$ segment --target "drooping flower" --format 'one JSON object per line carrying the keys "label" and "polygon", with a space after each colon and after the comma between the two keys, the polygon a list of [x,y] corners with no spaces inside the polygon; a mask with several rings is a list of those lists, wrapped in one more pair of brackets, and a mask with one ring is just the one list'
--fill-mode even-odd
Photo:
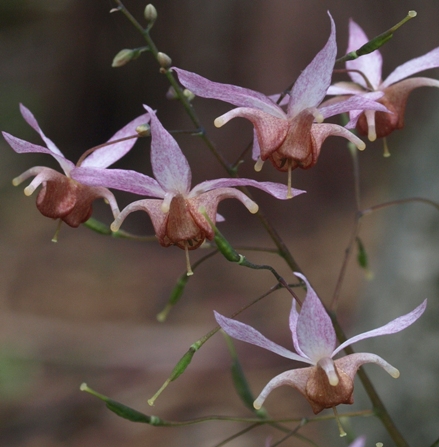
{"label": "drooping flower", "polygon": [[[355,127],[361,135],[367,135],[370,141],[389,135],[393,130],[400,129],[404,126],[404,115],[407,99],[413,89],[424,86],[439,87],[439,80],[422,77],[407,78],[413,74],[432,68],[439,67],[439,46],[431,51],[417,58],[410,60],[396,68],[383,82],[382,77],[382,55],[378,50],[354,60],[346,62],[346,67],[353,82],[339,82],[330,87],[327,93],[331,95],[351,95],[365,98],[370,97],[378,92],[384,93],[377,101],[386,106],[391,113],[385,113],[376,110],[368,109],[362,112],[351,112],[351,122],[348,127]],[[349,30],[349,40],[347,52],[355,51],[367,42],[368,38],[360,26],[350,19]]]}
{"label": "drooping flower", "polygon": [[89,219],[92,213],[92,203],[98,198],[102,197],[110,204],[114,217],[118,216],[119,210],[114,195],[107,189],[99,185],[92,187],[84,185],[73,179],[71,175],[74,170],[80,170],[84,167],[94,167],[105,168],[118,160],[130,150],[137,139],[136,127],[149,121],[148,113],[141,115],[117,132],[106,144],[92,152],[81,161],[79,167],[65,158],[63,154],[51,140],[45,136],[32,113],[20,103],[20,110],[25,121],[41,136],[47,147],[41,146],[22,140],[7,133],[2,132],[5,139],[16,153],[42,153],[51,155],[57,160],[64,172],[64,175],[50,168],[39,166],[32,167],[13,180],[13,184],[17,186],[30,177],[35,177],[29,185],[23,190],[28,197],[42,184],[42,188],[37,197],[36,204],[38,209],[44,216],[56,219],[60,219],[72,227],[77,227],[82,223]]}
{"label": "drooping flower", "polygon": [[[204,209],[210,220],[215,224],[218,202],[228,198],[235,198],[241,201],[251,213],[257,213],[258,205],[233,186],[254,186],[280,199],[287,199],[287,188],[283,185],[270,182],[259,182],[251,179],[235,178],[220,179],[204,181],[191,189],[191,171],[187,160],[174,138],[164,128],[151,108],[145,106],[151,117],[151,163],[155,179],[135,171],[112,169],[102,169],[84,168],[74,173],[74,178],[81,182],[92,186],[100,184],[132,193],[155,198],[140,200],[132,203],[123,210],[112,224],[113,231],[117,230],[128,215],[135,211],[142,210],[148,213],[152,221],[157,238],[162,246],[176,245],[186,251],[196,249],[207,239],[211,240],[214,236],[213,229],[199,208]],[[295,196],[305,192],[300,190],[293,190]],[[188,263],[188,274],[191,268]]]}
{"label": "drooping flower", "polygon": [[218,323],[225,332],[232,337],[264,348],[284,357],[309,364],[311,366],[287,371],[271,379],[254,402],[254,407],[259,409],[272,390],[283,385],[288,385],[293,387],[303,394],[310,404],[315,414],[327,408],[333,408],[340,404],[353,404],[354,377],[359,367],[366,363],[374,363],[380,366],[394,378],[399,377],[399,371],[377,355],[370,353],[356,353],[333,360],[334,356],[346,347],[354,343],[367,338],[396,333],[411,325],[421,316],[426,307],[426,300],[411,312],[394,320],[379,328],[355,336],[336,347],[336,334],[330,319],[321,302],[305,277],[298,273],[294,273],[306,283],[307,293],[299,314],[294,299],[289,319],[289,324],[296,353],[284,348],[269,340],[252,327],[237,321],[225,317],[215,312],[215,317]]}
{"label": "drooping flower", "polygon": [[212,82],[194,73],[173,67],[182,85],[200,97],[217,99],[230,103],[238,107],[215,119],[215,126],[220,127],[235,117],[242,117],[251,121],[254,126],[255,134],[253,150],[253,157],[257,162],[254,169],[261,170],[263,161],[269,159],[278,170],[290,172],[297,167],[308,169],[316,164],[323,141],[330,135],[340,136],[347,139],[360,149],[366,148],[364,142],[343,127],[335,124],[323,123],[325,118],[352,110],[362,110],[369,108],[386,112],[386,108],[372,100],[359,97],[325,107],[319,107],[330,84],[336,55],[335,26],[331,17],[331,33],[327,43],[300,75],[294,85],[290,94],[286,112],[270,98],[258,92],[236,86]]}

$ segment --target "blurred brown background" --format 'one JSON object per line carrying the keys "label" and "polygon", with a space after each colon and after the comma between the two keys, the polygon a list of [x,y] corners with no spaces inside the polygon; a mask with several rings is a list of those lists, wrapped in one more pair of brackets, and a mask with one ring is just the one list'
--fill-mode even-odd
{"label": "blurred brown background", "polygon": [[[145,402],[157,390],[189,345],[214,327],[213,308],[227,315],[264,292],[275,283],[270,275],[241,269],[217,257],[197,269],[182,299],[163,325],[154,316],[164,307],[175,280],[184,270],[184,253],[178,249],[100,236],[84,228],[62,228],[58,244],[50,242],[57,224],[38,214],[33,198],[24,197],[22,185],[13,189],[10,180],[33,165],[57,166],[48,156],[17,155],[2,141],[0,171],[0,276],[0,445],[10,447],[111,446],[213,446],[245,426],[218,422],[178,429],[164,429],[134,424],[117,418],[92,397],[79,391],[80,382],[146,413],[177,421],[210,414],[250,415],[234,394],[228,369],[230,361],[222,337],[218,335],[197,352],[190,368],[161,395],[153,409]],[[168,84],[148,54],[120,69],[111,69],[112,58],[120,49],[144,46],[142,38],[120,13],[109,14],[112,1],[58,0],[0,0],[0,129],[41,145],[38,135],[22,120],[17,106],[20,101],[33,111],[46,135],[74,162],[88,148],[101,143],[142,111],[142,102],[158,110],[159,117],[168,129],[192,129],[179,104],[164,99]],[[328,9],[336,21],[339,56],[345,53],[349,17],[353,17],[371,37],[394,25],[412,8],[419,16],[403,27],[383,49],[384,76],[405,61],[439,46],[439,4],[434,0],[269,0],[163,1],[154,2],[159,14],[152,34],[159,49],[172,57],[174,64],[216,81],[245,86],[269,94],[279,92],[292,82],[326,42],[329,34]],[[437,321],[439,214],[422,205],[408,205],[369,216],[360,233],[368,249],[374,280],[370,283],[352,261],[342,292],[340,316],[349,335],[378,326],[410,310],[428,296],[430,306],[423,322],[397,336],[365,342],[356,349],[372,350],[402,370],[401,378],[395,382],[379,368],[367,367],[403,433],[413,445],[431,445],[437,437],[438,405]],[[308,171],[294,172],[293,184],[309,193],[289,202],[273,202],[261,193],[254,193],[323,299],[331,299],[353,222],[354,202],[351,161],[344,140],[331,138],[325,142],[318,165]],[[383,159],[381,142],[371,143],[360,155],[363,207],[389,200],[420,195],[438,201],[438,92],[432,88],[414,91],[408,103],[405,129],[389,136],[391,158]],[[236,119],[220,130],[213,128],[213,119],[231,106],[198,98],[193,102],[210,136],[232,161],[252,138],[249,122]],[[283,346],[291,347],[287,320],[291,299],[279,291],[241,316]],[[233,244],[272,247],[259,222],[238,203],[222,203],[219,210],[228,221],[220,227]],[[291,367],[291,362],[264,351],[237,342],[237,348],[255,394],[273,376]],[[225,174],[200,142],[187,135],[177,138],[193,169],[193,184]],[[312,416],[304,399],[291,388],[271,394],[266,404],[272,416]],[[351,421],[355,432],[368,434],[368,445],[393,445],[375,419]],[[303,432],[322,445],[341,445],[334,422],[307,426]],[[143,140],[117,165],[149,173],[148,141]],[[271,430],[262,427],[229,444],[233,446],[262,446]],[[123,227],[138,234],[153,234],[147,215],[138,213],[129,217]],[[269,262],[291,281],[293,276],[275,256],[243,252],[256,262]],[[287,178],[267,164],[263,170],[264,179],[285,182]],[[127,1],[126,6],[141,21],[145,2]],[[339,410],[370,408],[358,383],[356,405]],[[110,224],[109,208],[96,203],[95,216]],[[256,177],[249,157],[241,174]],[[119,194],[121,206],[134,198]],[[193,262],[206,252],[191,252]],[[283,445],[296,445],[303,441],[292,439]],[[437,69],[425,75],[438,78]]]}

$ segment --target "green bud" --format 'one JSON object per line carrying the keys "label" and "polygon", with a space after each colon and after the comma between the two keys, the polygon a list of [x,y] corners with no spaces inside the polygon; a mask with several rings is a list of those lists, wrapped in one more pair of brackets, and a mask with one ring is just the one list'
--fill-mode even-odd
{"label": "green bud", "polygon": [[149,416],[142,413],[123,404],[113,400],[104,395],[101,394],[88,387],[86,383],[81,383],[80,390],[91,394],[105,402],[108,409],[118,415],[118,416],[133,422],[137,422],[146,423],[150,425],[163,425],[163,421],[159,418],[155,416]]}
{"label": "green bud", "polygon": [[163,322],[167,319],[168,314],[173,307],[179,300],[183,294],[187,283],[190,277],[185,273],[178,279],[177,283],[171,293],[168,302],[165,307],[156,317],[159,322]]}
{"label": "green bud", "polygon": [[236,251],[219,231],[215,228],[215,232],[214,241],[216,244],[218,249],[228,261],[232,262],[236,262],[238,263],[242,261],[243,256],[236,252]]}
{"label": "green bud", "polygon": [[362,242],[360,238],[358,236],[356,239],[358,251],[357,259],[358,263],[363,269],[367,269],[368,267],[368,259],[366,251]]}
{"label": "green bud", "polygon": [[144,414],[125,405],[111,399],[106,400],[106,405],[109,410],[118,415],[118,416],[133,422],[140,422],[150,424],[153,417],[148,416]]}
{"label": "green bud", "polygon": [[130,49],[124,49],[120,51],[119,51],[114,58],[112,63],[112,67],[120,67],[125,65],[133,59],[136,53],[134,50]]}
{"label": "green bud", "polygon": [[147,22],[150,26],[152,26],[157,18],[158,14],[156,9],[152,4],[148,4],[145,8],[144,12],[144,16]]}
{"label": "green bud", "polygon": [[174,368],[169,378],[170,381],[173,381],[177,379],[184,372],[191,362],[194,355],[196,351],[196,349],[191,346],[187,352],[182,357]]}

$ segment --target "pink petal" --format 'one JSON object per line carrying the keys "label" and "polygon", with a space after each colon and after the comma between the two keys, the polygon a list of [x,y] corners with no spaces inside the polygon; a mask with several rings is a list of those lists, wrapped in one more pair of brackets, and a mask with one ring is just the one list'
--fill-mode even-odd
{"label": "pink petal", "polygon": [[214,235],[214,231],[211,225],[200,210],[204,208],[205,212],[211,221],[215,223],[217,212],[217,208],[220,201],[232,198],[236,199],[242,202],[251,213],[256,213],[259,209],[258,205],[245,194],[237,189],[231,188],[216,188],[216,189],[190,197],[186,201],[186,206],[198,227],[203,229],[206,234],[208,239],[213,239]]}
{"label": "pink petal", "polygon": [[327,91],[327,95],[351,95],[360,94],[365,92],[364,88],[363,88],[357,84],[352,82],[337,82],[329,87]]}
{"label": "pink petal", "polygon": [[301,273],[295,273],[296,276],[300,278],[306,283],[307,289],[307,293],[299,315],[296,328],[297,334],[297,341],[302,351],[315,365],[320,359],[331,356],[336,344],[336,335],[331,320],[317,295],[310,285],[307,279]]}
{"label": "pink petal", "polygon": [[[114,163],[131,150],[131,149],[137,140],[137,137],[107,146],[105,146],[91,153],[81,164],[82,167],[88,167],[105,168]],[[137,135],[136,128],[141,125],[148,123],[150,119],[149,114],[143,114],[132,121],[121,129],[107,141],[110,142],[134,135]]]}
{"label": "pink petal", "polygon": [[242,117],[251,121],[254,126],[254,130],[257,137],[259,147],[262,159],[264,160],[281,145],[287,135],[288,127],[288,121],[283,111],[284,116],[280,118],[254,108],[242,107],[238,107],[226,113],[215,120],[215,124],[218,128],[225,124],[230,120],[237,117]]}
{"label": "pink petal", "polygon": [[358,149],[362,150],[366,147],[364,142],[354,134],[348,130],[346,128],[336,124],[328,124],[325,123],[321,124],[313,124],[312,129],[312,133],[316,146],[320,148],[325,139],[329,136],[337,136],[342,137],[353,143]]}
{"label": "pink petal", "polygon": [[425,299],[419,306],[409,313],[395,319],[383,326],[373,330],[360,334],[349,339],[343,343],[338,347],[333,352],[332,356],[334,356],[343,349],[348,346],[361,340],[369,338],[378,336],[391,334],[399,332],[406,328],[412,324],[422,315],[426,308],[427,300]]}
{"label": "pink petal", "polygon": [[152,137],[151,148],[151,162],[154,175],[161,187],[167,192],[186,195],[189,192],[191,184],[191,171],[187,160],[174,138],[166,131],[156,116],[155,112],[150,107],[143,105],[149,113],[151,117],[151,133]]}
{"label": "pink petal", "polygon": [[[281,200],[285,200],[287,193],[287,187],[281,184],[272,182],[260,182],[251,179],[235,178],[228,179],[219,179],[202,182],[193,188],[188,197],[193,197],[201,193],[218,188],[241,186],[251,186],[262,190]],[[293,196],[300,195],[306,191],[294,189],[292,191]]]}
{"label": "pink petal", "polygon": [[163,212],[161,209],[162,200],[152,199],[145,199],[133,202],[123,209],[112,224],[111,227],[112,231],[117,231],[120,227],[127,216],[133,212],[140,211],[147,212],[150,217],[154,227],[155,232],[161,244],[166,245],[163,240],[166,233],[166,223],[168,214]]}
{"label": "pink petal", "polygon": [[[352,70],[357,70],[362,72],[368,79],[375,90],[379,88],[381,82],[382,70],[382,54],[377,50],[371,53],[354,60],[346,62],[346,68]],[[369,40],[364,32],[358,24],[351,19],[349,26],[349,40],[347,53],[358,50],[362,46]],[[365,88],[368,88],[364,79],[360,74],[353,72],[348,72],[351,79]]]}
{"label": "pink petal", "polygon": [[324,107],[319,108],[319,110],[325,119],[334,115],[348,112],[352,110],[376,110],[384,112],[390,112],[384,105],[377,102],[373,99],[378,99],[384,95],[384,92],[373,92],[374,98],[372,99],[370,95],[366,96],[355,95],[343,101],[338,102]]}
{"label": "pink petal", "polygon": [[307,363],[311,362],[307,359],[302,357],[288,350],[269,340],[258,331],[250,326],[235,320],[223,316],[215,311],[214,312],[216,321],[228,335],[238,340],[242,341],[261,347],[286,358]]}
{"label": "pink petal", "polygon": [[41,146],[37,145],[31,143],[13,136],[3,131],[2,133],[5,139],[15,152],[20,153],[42,153],[50,155],[54,157],[58,162],[63,170],[64,170],[65,174],[69,174],[71,170],[75,167],[74,163],[68,160],[61,154],[56,153],[48,149]]}
{"label": "pink petal", "polygon": [[365,447],[366,442],[366,438],[365,436],[361,436],[357,438],[348,446],[351,447]]}
{"label": "pink petal", "polygon": [[394,70],[384,81],[381,86],[381,88],[387,87],[418,72],[433,68],[439,67],[439,46],[424,55],[417,58],[411,60],[401,65]]}
{"label": "pink petal", "polygon": [[297,304],[295,299],[293,299],[292,302],[292,307],[290,312],[289,321],[289,325],[292,335],[293,344],[296,352],[300,355],[306,358],[307,358],[306,354],[303,353],[298,342],[297,335],[297,323],[299,315],[299,313],[297,310]]}
{"label": "pink petal", "polygon": [[172,70],[176,72],[182,85],[198,96],[206,98],[210,98],[224,101],[239,107],[246,107],[255,108],[277,117],[281,118],[285,115],[280,107],[273,101],[266,96],[258,92],[237,86],[227,84],[223,84],[211,81],[196,74],[173,66]]}
{"label": "pink petal", "polygon": [[317,107],[323,99],[329,86],[330,86],[337,50],[335,38],[335,24],[330,14],[328,12],[331,23],[331,32],[328,41],[324,47],[315,57],[309,65],[305,68],[296,81],[291,92],[291,97],[288,106],[288,117],[294,117],[303,110],[310,107]]}
{"label": "pink petal", "polygon": [[48,149],[55,154],[63,156],[61,152],[51,140],[47,138],[39,126],[37,121],[32,113],[22,104],[20,104],[20,111],[22,115],[25,120],[33,129],[37,131],[45,143]]}
{"label": "pink petal", "polygon": [[271,379],[261,392],[257,398],[254,403],[254,407],[257,409],[261,408],[265,400],[270,393],[276,388],[281,386],[286,385],[290,386],[296,389],[300,392],[307,398],[306,391],[306,385],[312,370],[311,366],[306,368],[300,368],[292,370],[286,371]]}
{"label": "pink petal", "polygon": [[82,166],[72,170],[71,177],[80,183],[91,186],[103,186],[108,188],[112,188],[137,194],[144,196],[163,198],[165,193],[157,181],[150,177],[135,171],[118,169],[87,168]]}
{"label": "pink petal", "polygon": [[356,373],[359,368],[364,364],[369,363],[374,363],[383,368],[390,375],[395,378],[399,377],[399,371],[383,359],[377,355],[370,353],[355,353],[340,358],[335,360],[334,362],[337,367],[345,372],[353,381]]}

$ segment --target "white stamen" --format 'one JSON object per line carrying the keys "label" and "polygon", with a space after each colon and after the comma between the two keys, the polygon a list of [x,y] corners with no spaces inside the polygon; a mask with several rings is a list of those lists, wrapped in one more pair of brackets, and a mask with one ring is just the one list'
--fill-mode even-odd
{"label": "white stamen", "polygon": [[193,271],[192,271],[190,262],[188,246],[188,242],[186,240],[185,243],[185,248],[186,262],[187,272],[187,276],[191,276],[193,275]]}
{"label": "white stamen", "polygon": [[383,156],[387,158],[388,156],[389,158],[391,154],[390,154],[388,146],[386,137],[383,138],[384,151]]}
{"label": "white stamen", "polygon": [[260,172],[262,169],[264,162],[264,161],[259,157],[256,162],[255,167],[254,165],[254,169],[256,172]]}
{"label": "white stamen", "polygon": [[337,409],[336,411],[336,407],[333,407],[334,414],[335,416],[339,431],[340,435],[340,437],[343,437],[347,435],[347,434],[344,430],[339,419]]}
{"label": "white stamen", "polygon": [[55,243],[59,242],[58,241],[58,237],[62,223],[63,222],[60,218],[54,235],[51,241]]}

